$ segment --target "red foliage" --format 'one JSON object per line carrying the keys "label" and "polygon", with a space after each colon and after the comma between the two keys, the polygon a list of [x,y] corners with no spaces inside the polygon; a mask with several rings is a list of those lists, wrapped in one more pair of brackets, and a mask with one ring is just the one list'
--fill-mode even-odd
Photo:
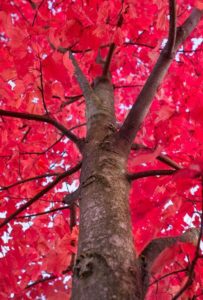
{"label": "red foliage", "polygon": [[[91,83],[101,70],[96,61],[99,46],[102,58],[106,56],[109,44],[113,42],[118,46],[112,60],[111,69],[115,93],[116,111],[118,123],[122,123],[151,70],[168,34],[167,1],[117,1],[93,0],[95,1],[0,0],[0,108],[4,110],[42,115],[49,114],[80,138],[84,137],[86,132],[84,103],[81,91],[73,75],[73,67],[65,50],[70,49],[75,53],[82,69]],[[202,37],[203,23],[200,24],[179,50],[166,78],[159,88],[150,111],[135,141],[149,147],[138,152],[132,151],[129,158],[129,171],[134,172],[167,168],[156,157],[164,153],[184,168],[180,173],[169,177],[147,177],[135,181],[132,186],[130,200],[135,246],[139,254],[153,238],[179,235],[190,226],[199,226],[200,219],[197,214],[201,211],[200,184],[197,174],[202,173],[203,111],[203,50]],[[72,228],[70,224],[70,213],[69,209],[60,210],[64,196],[78,185],[79,171],[64,179],[3,228],[1,232],[1,243],[0,262],[1,266],[0,299],[36,299],[46,294],[46,299],[69,299],[71,286],[70,271],[65,272],[71,263],[72,255],[76,252],[77,224]],[[75,144],[50,123],[2,116],[0,120],[1,133],[0,142],[0,160],[1,212],[0,217],[2,221],[38,193],[59,174],[76,165],[81,159],[80,154]],[[186,267],[188,261],[194,258],[193,244],[179,244],[165,251],[153,267],[157,279],[167,273]],[[149,290],[147,299],[171,299],[184,284],[187,275],[183,272],[165,278],[159,282],[158,293],[156,284]],[[192,5],[202,10],[203,1],[185,0],[178,1],[178,24],[182,23],[190,13]],[[196,266],[195,281],[186,293],[188,298],[202,293],[203,285],[202,279],[203,265],[200,259]],[[24,218],[25,215],[30,215],[59,208],[49,214]],[[121,27],[117,27],[118,16],[122,10],[124,20]],[[50,276],[52,282],[43,279]],[[24,180],[31,177],[36,179],[28,181]],[[42,282],[32,286],[32,282]],[[23,184],[13,184],[19,181]]]}

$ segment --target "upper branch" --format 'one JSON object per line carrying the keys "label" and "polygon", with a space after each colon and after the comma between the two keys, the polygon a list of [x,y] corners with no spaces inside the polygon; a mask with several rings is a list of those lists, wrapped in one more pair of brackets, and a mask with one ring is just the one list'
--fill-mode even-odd
{"label": "upper branch", "polygon": [[77,145],[80,150],[81,150],[82,146],[82,140],[75,135],[63,125],[55,120],[56,119],[51,118],[48,116],[39,115],[20,112],[10,111],[0,109],[0,116],[4,116],[17,118],[21,119],[32,120],[39,122],[43,122],[48,123],[52,125],[58,129],[72,141]]}
{"label": "upper branch", "polygon": [[113,53],[116,47],[115,43],[112,43],[109,48],[109,50],[106,60],[104,64],[102,76],[105,77],[107,77],[109,70],[110,65],[112,57],[113,57]]}
{"label": "upper branch", "polygon": [[41,58],[39,58],[40,60],[40,70],[39,68],[40,76],[40,85],[39,89],[42,97],[42,101],[43,103],[44,109],[47,115],[49,115],[49,113],[46,105],[44,92],[44,88],[43,75],[42,65]]}
{"label": "upper branch", "polygon": [[38,193],[26,203],[9,216],[1,223],[0,224],[0,228],[1,228],[7,224],[22,212],[29,207],[35,202],[48,192],[57,184],[63,179],[70,175],[71,175],[76,172],[81,168],[81,162],[79,162],[76,166],[59,175],[54,181],[50,183],[42,190]]}
{"label": "upper branch", "polygon": [[82,91],[85,98],[86,103],[87,107],[87,111],[88,113],[91,109],[92,105],[96,105],[100,104],[100,100],[94,92],[86,77],[80,67],[77,61],[71,51],[69,51],[69,56],[72,62],[75,69],[75,75]]}
{"label": "upper branch", "polygon": [[77,61],[71,51],[69,51],[69,56],[75,69],[75,75],[82,91],[84,95],[85,98],[87,99],[92,96],[93,91],[86,77],[80,67]]}
{"label": "upper branch", "polygon": [[[162,51],[154,67],[143,88],[137,98],[130,111],[119,132],[119,137],[121,138],[121,142],[124,141],[126,151],[129,151],[132,143],[141,125],[149,110],[151,104],[156,93],[157,89],[165,76],[170,65],[172,61],[171,52],[169,56],[168,47],[169,49],[169,43],[173,43],[174,35],[174,31],[171,30],[171,35],[166,45]],[[194,9],[190,15],[184,23],[178,28],[176,38],[173,49],[173,57],[177,50],[180,45],[190,34],[194,29],[199,22],[203,14],[203,10]],[[128,147],[126,147],[126,140],[128,144]]]}
{"label": "upper branch", "polygon": [[[105,77],[107,77],[109,70],[109,69],[113,55],[114,51],[116,47],[115,43],[114,42],[110,44],[109,50],[105,63],[104,63],[102,76]],[[122,7],[121,12],[120,12],[117,23],[117,27],[121,27],[123,23],[123,17],[122,13],[123,5]]]}
{"label": "upper branch", "polygon": [[168,49],[168,55],[173,57],[173,50],[175,45],[176,37],[176,30],[177,32],[176,25],[176,1],[174,0],[169,0],[169,11],[170,17],[169,28],[168,45],[167,43]]}

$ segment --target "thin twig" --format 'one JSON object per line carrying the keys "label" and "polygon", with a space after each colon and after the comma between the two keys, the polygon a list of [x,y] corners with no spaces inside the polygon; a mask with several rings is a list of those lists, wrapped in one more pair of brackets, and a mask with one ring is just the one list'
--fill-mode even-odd
{"label": "thin twig", "polygon": [[14,6],[20,14],[22,17],[26,22],[27,23],[30,25],[30,22],[29,21],[25,16],[22,11],[22,9],[20,9],[18,5],[14,2]]}
{"label": "thin twig", "polygon": [[38,155],[42,155],[46,153],[50,150],[58,143],[64,138],[64,135],[61,135],[59,139],[58,139],[51,145],[43,151],[39,152],[20,152],[20,154],[25,155],[31,155],[33,154]]}
{"label": "thin twig", "polygon": [[46,116],[34,114],[24,113],[20,112],[10,111],[0,109],[0,116],[4,116],[17,118],[21,119],[32,120],[39,122],[44,122],[52,125],[58,129],[78,146],[78,147],[81,151],[83,143],[81,139],[80,139],[75,135],[68,130],[65,126],[58,122],[54,119],[49,116]]}
{"label": "thin twig", "polygon": [[119,85],[119,86],[114,84],[113,87],[115,89],[130,88],[139,87],[143,87],[143,85],[137,84],[132,85],[134,84],[131,85]]}
{"label": "thin twig", "polygon": [[195,267],[197,262],[200,257],[200,245],[203,235],[203,174],[201,177],[202,200],[201,203],[201,218],[200,229],[197,243],[195,252],[194,257],[192,261],[188,267],[188,276],[187,280],[180,290],[176,293],[176,294],[172,299],[172,300],[176,300],[192,285],[194,278],[194,273]]}
{"label": "thin twig", "polygon": [[[70,99],[67,101],[62,102],[61,107],[62,108],[73,103],[74,103],[79,100],[83,97],[83,94],[79,94],[81,95],[73,96],[65,96],[65,99]],[[53,96],[53,98],[59,98],[59,99],[61,98],[57,96]]]}
{"label": "thin twig", "polygon": [[35,14],[32,22],[32,26],[34,26],[34,24],[37,18],[38,12],[41,7],[43,4],[45,0],[42,0],[36,9],[36,13]]}
{"label": "thin twig", "polygon": [[[58,276],[53,274],[49,276],[50,277],[41,278],[37,280],[32,283],[28,284],[25,288],[26,289],[28,289],[37,285],[41,283],[43,283],[51,280],[58,279],[56,278],[60,277],[60,275]],[[69,267],[61,273],[63,274],[61,275],[64,275],[70,272],[71,272],[73,267],[72,262],[71,262]]]}
{"label": "thin twig", "polygon": [[[176,170],[179,170],[183,168],[173,160],[166,155],[162,154],[160,154],[156,159],[162,162]],[[133,144],[131,147],[131,149],[137,151],[135,150],[144,149],[148,150],[147,149],[152,151],[153,150],[148,147],[144,145],[138,144]]]}
{"label": "thin twig", "polygon": [[71,207],[69,206],[63,206],[65,207],[60,207],[46,211],[33,214],[20,216],[18,217],[15,218],[17,219],[21,219],[35,217],[43,215],[52,213],[58,211],[68,209]]}
{"label": "thin twig", "polygon": [[40,71],[39,69],[40,73],[40,85],[39,89],[41,93],[43,105],[44,107],[44,109],[47,115],[49,115],[49,113],[46,105],[44,91],[43,75],[42,65],[41,58],[39,58],[40,60]]}
{"label": "thin twig", "polygon": [[156,279],[152,282],[149,284],[149,287],[168,277],[175,274],[178,274],[183,272],[187,272],[188,270],[188,268],[184,268],[179,270],[178,270],[170,272],[170,273],[165,274],[162,276]]}
{"label": "thin twig", "polygon": [[26,203],[23,205],[9,216],[1,223],[0,224],[0,228],[1,228],[7,224],[22,212],[32,205],[34,203],[44,195],[48,192],[54,187],[63,179],[70,175],[71,175],[76,172],[81,168],[82,163],[80,161],[76,166],[69,170],[59,175],[54,181],[50,183],[42,190],[33,197]]}
{"label": "thin twig", "polygon": [[132,174],[128,174],[127,177],[129,181],[131,181],[142,178],[153,176],[161,176],[172,175],[178,171],[174,170],[148,170],[146,171],[139,172]]}
{"label": "thin twig", "polygon": [[21,180],[9,185],[0,187],[0,191],[3,190],[7,190],[16,186],[19,185],[23,184],[27,182],[37,180],[43,178],[57,176],[61,175],[58,173],[51,173],[53,174],[48,173],[46,174],[44,174],[33,177],[28,178]]}

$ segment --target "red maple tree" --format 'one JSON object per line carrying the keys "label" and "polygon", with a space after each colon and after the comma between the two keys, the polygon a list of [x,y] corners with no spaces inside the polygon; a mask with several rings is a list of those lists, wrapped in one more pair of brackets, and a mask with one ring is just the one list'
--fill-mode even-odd
{"label": "red maple tree", "polygon": [[1,128],[0,147],[1,170],[0,183],[0,217],[1,243],[0,262],[1,270],[0,299],[70,299],[71,291],[73,300],[192,299],[203,299],[203,265],[201,247],[203,224],[203,160],[202,156],[203,128],[203,43],[202,32],[203,0],[187,0],[179,1],[86,0],[77,1],[69,0],[0,0],[0,124]]}

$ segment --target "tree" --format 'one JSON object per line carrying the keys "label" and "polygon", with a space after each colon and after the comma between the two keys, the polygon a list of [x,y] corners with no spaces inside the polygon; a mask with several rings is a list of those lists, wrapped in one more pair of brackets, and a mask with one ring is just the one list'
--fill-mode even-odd
{"label": "tree", "polygon": [[203,270],[201,247],[203,224],[203,179],[202,138],[203,88],[202,59],[203,0],[165,1],[115,1],[7,0],[0,2],[0,38],[1,48],[0,73],[1,179],[1,253],[1,299],[69,299],[72,290],[72,300],[115,299],[202,299],[203,285],[201,274]]}

